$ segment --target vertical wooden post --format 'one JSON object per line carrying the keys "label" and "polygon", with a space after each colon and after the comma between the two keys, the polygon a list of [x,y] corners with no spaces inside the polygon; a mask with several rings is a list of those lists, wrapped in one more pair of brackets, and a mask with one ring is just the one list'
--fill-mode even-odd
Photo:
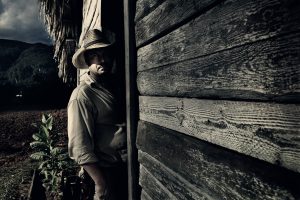
{"label": "vertical wooden post", "polygon": [[32,181],[30,187],[28,194],[28,200],[38,200],[36,199],[42,200],[46,200],[46,196],[44,187],[42,186],[42,182],[38,171],[35,169],[33,173]]}
{"label": "vertical wooden post", "polygon": [[127,129],[128,163],[128,200],[136,200],[140,199],[140,188],[138,184],[138,160],[137,153],[136,142],[138,107],[138,102],[136,82],[136,75],[137,71],[136,66],[136,58],[135,35],[134,26],[135,4],[135,0],[124,0],[124,28],[125,50],[125,67],[126,89],[126,113],[127,125]]}

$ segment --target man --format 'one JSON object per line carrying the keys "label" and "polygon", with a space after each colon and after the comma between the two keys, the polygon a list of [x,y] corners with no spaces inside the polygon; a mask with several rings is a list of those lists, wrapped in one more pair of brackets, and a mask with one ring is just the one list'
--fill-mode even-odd
{"label": "man", "polygon": [[[73,65],[79,69],[89,69],[87,79],[76,88],[71,95],[68,107],[68,136],[69,140],[68,145],[69,153],[70,157],[83,167],[93,180],[95,184],[95,192],[94,199],[117,200],[122,200],[127,199],[126,170],[122,164],[122,158],[120,153],[126,145],[126,136],[120,123],[118,105],[114,95],[112,75],[113,58],[112,51],[113,41],[99,30],[94,29],[87,32],[84,38],[83,43],[81,48],[77,50],[72,59]],[[122,183],[122,176],[124,181]]]}

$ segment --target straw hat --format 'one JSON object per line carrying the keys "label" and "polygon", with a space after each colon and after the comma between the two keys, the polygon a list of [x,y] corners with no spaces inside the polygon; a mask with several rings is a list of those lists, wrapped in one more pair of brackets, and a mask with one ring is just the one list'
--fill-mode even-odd
{"label": "straw hat", "polygon": [[75,53],[72,58],[72,62],[75,67],[79,69],[86,69],[89,67],[85,61],[84,54],[85,51],[98,48],[104,48],[109,46],[113,44],[115,39],[115,34],[107,30],[103,30],[101,31],[97,29],[93,29],[88,31],[87,32],[84,37],[81,47]]}

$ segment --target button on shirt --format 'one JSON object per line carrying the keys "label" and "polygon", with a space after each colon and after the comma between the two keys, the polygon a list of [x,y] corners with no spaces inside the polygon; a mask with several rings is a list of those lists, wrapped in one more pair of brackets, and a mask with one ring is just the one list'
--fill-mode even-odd
{"label": "button on shirt", "polygon": [[73,159],[80,165],[90,163],[97,163],[101,166],[112,166],[120,161],[120,157],[114,149],[110,147],[110,143],[112,140],[115,132],[117,131],[118,127],[112,125],[117,123],[116,118],[115,99],[111,92],[110,92],[95,81],[89,76],[87,80],[75,88],[70,98],[68,105],[68,140],[69,138],[68,146],[69,156]]}

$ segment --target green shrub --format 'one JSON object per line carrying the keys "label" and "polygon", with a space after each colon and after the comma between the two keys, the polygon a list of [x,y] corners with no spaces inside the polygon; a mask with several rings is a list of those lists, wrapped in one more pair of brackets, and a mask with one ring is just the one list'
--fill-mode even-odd
{"label": "green shrub", "polygon": [[39,167],[40,173],[43,178],[43,185],[48,192],[54,197],[57,197],[61,195],[59,192],[61,188],[60,188],[62,177],[63,172],[68,172],[74,171],[76,166],[74,162],[69,158],[66,148],[61,147],[56,145],[60,134],[52,131],[53,127],[53,118],[51,114],[45,115],[43,113],[41,125],[38,127],[35,125],[40,130],[32,136],[34,141],[30,143],[30,147],[31,146],[35,152],[29,156],[33,159],[39,161]]}

